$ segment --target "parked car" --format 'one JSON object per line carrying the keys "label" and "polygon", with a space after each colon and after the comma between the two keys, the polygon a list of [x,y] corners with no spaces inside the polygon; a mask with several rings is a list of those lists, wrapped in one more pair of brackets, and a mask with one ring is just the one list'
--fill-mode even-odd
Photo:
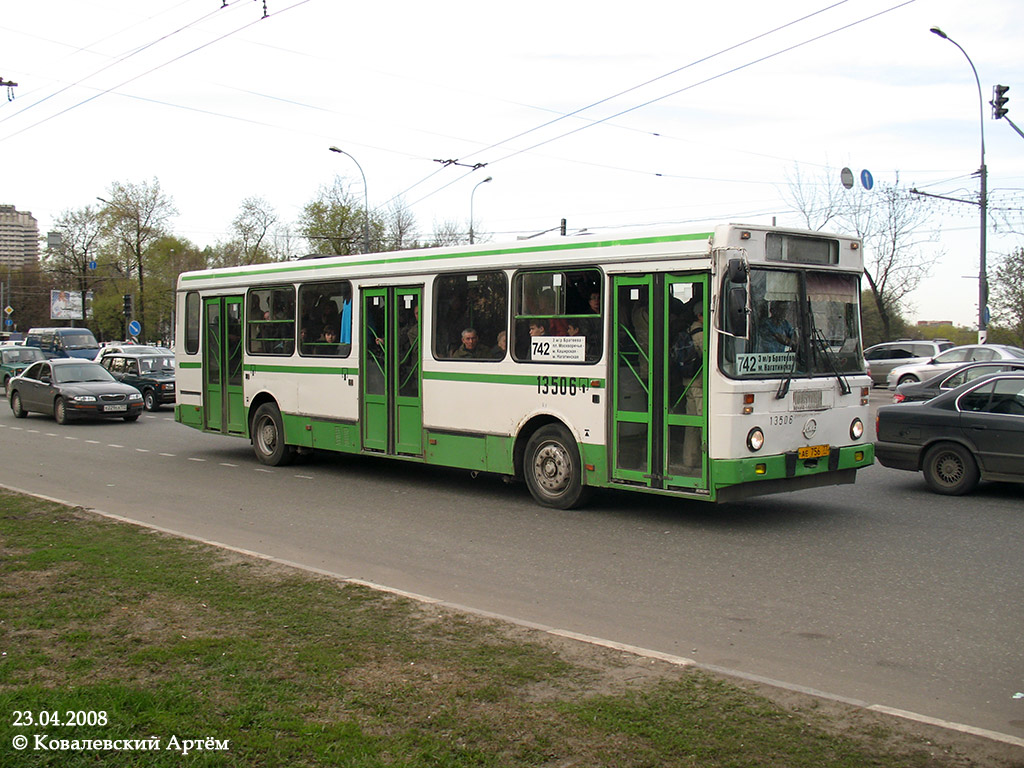
{"label": "parked car", "polygon": [[175,378],[174,357],[169,354],[151,354],[131,352],[106,355],[100,363],[117,380],[135,387],[142,393],[145,408],[149,411],[155,411],[162,405],[175,403]]}
{"label": "parked car", "polygon": [[20,375],[10,380],[8,395],[11,408],[15,418],[23,418],[30,412],[52,414],[58,423],[63,424],[77,417],[122,418],[126,421],[136,421],[141,414],[143,406],[142,394],[135,387],[116,381],[107,370],[95,362],[71,358],[60,358],[35,362]]}
{"label": "parked car", "polygon": [[18,345],[0,347],[0,375],[4,392],[6,394],[9,380],[18,375],[26,368],[34,362],[46,359],[42,351],[36,347],[27,347]]}
{"label": "parked car", "polygon": [[99,345],[91,331],[87,328],[71,327],[50,327],[46,328],[31,328],[25,338],[25,345],[39,347],[47,358],[61,358],[68,357],[92,360],[99,351]]}
{"label": "parked car", "polygon": [[126,352],[144,354],[174,354],[171,352],[161,347],[120,342],[111,342],[103,346],[93,358],[95,362],[100,362],[107,356]]}
{"label": "parked car", "polygon": [[888,389],[893,390],[900,384],[923,381],[941,373],[948,372],[967,362],[987,362],[999,360],[1024,360],[1024,349],[1012,346],[996,344],[973,344],[954,347],[946,350],[927,361],[919,363],[902,365],[892,369],[887,376]]}
{"label": "parked car", "polygon": [[864,353],[873,385],[881,386],[886,384],[888,373],[897,366],[927,361],[945,350],[954,346],[952,341],[942,339],[930,340],[903,340],[879,343],[867,348]]}
{"label": "parked car", "polygon": [[953,369],[949,372],[940,374],[922,382],[898,384],[893,399],[893,403],[920,401],[925,401],[977,378],[995,373],[1006,371],[1024,370],[1024,360],[1007,360],[1003,361],[967,363]]}
{"label": "parked car", "polygon": [[875,457],[882,465],[901,470],[922,471],[929,487],[938,494],[957,495],[968,493],[976,487],[979,479],[1024,483],[1024,372],[1004,372],[973,380],[925,402],[913,402],[882,406],[877,411]]}

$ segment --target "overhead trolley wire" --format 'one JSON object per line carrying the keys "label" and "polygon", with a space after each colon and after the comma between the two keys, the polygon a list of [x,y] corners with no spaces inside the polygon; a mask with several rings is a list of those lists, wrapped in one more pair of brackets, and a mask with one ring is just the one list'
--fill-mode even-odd
{"label": "overhead trolley wire", "polygon": [[[258,23],[264,19],[281,14],[312,1],[310,0],[299,0],[291,5],[248,23],[217,37],[136,75],[118,84],[105,89],[68,107],[4,137],[0,137],[0,142],[5,141],[73,110],[141,78],[236,34]],[[193,22],[189,26],[207,18],[210,14]],[[161,38],[162,40],[182,30],[178,30]],[[152,47],[159,40],[144,47]]]}
{"label": "overhead trolley wire", "polygon": [[[886,14],[910,4],[917,0],[904,1],[879,12],[769,54],[682,88],[633,106],[564,133],[510,153],[490,162],[480,164],[465,174],[423,196],[410,205],[415,205],[445,189],[479,168],[492,165],[601,124],[650,105],[797,49]],[[616,98],[766,37],[840,6],[849,0],[839,1],[816,11],[730,46],[726,48],[593,103],[558,117],[470,154],[467,158],[475,156],[513,141]],[[386,205],[437,175],[443,169],[439,169],[387,201]]]}

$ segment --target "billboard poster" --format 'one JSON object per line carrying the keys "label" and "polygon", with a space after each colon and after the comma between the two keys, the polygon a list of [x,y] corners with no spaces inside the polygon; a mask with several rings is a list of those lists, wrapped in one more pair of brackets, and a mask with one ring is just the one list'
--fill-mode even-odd
{"label": "billboard poster", "polygon": [[50,307],[50,318],[54,320],[83,320],[82,294],[78,292],[51,290]]}

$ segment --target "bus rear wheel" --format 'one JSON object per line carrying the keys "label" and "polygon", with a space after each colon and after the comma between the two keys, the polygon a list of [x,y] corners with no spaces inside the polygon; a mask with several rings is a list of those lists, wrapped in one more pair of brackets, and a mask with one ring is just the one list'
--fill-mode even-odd
{"label": "bus rear wheel", "polygon": [[535,500],[543,506],[560,509],[571,509],[585,502],[589,497],[591,489],[582,485],[582,466],[577,445],[566,428],[558,424],[549,424],[537,430],[527,442],[524,460],[524,474],[527,485]]}
{"label": "bus rear wheel", "polygon": [[272,466],[282,466],[290,463],[294,455],[294,450],[284,442],[284,433],[282,417],[277,406],[271,403],[266,403],[258,408],[253,418],[251,432],[255,454],[261,463]]}

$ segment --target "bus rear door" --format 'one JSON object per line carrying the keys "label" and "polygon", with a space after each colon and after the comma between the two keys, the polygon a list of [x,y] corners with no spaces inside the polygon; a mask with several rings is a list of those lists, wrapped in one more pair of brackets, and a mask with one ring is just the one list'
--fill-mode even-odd
{"label": "bus rear door", "polygon": [[203,409],[205,430],[230,434],[246,434],[246,428],[242,373],[243,369],[242,296],[209,297],[204,300],[204,312]]}

